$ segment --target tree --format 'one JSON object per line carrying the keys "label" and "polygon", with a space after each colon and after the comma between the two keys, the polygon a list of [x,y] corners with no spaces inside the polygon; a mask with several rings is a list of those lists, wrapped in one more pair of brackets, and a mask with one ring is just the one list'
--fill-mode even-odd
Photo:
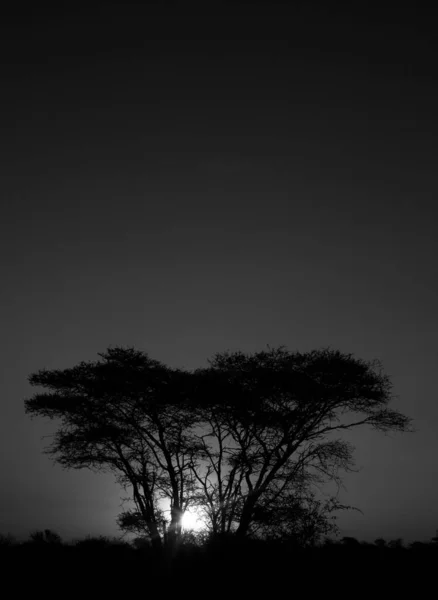
{"label": "tree", "polygon": [[73,368],[61,370],[41,370],[29,376],[29,384],[49,389],[47,393],[38,393],[25,401],[26,413],[60,420],[60,426],[46,452],[65,468],[86,468],[114,473],[118,482],[129,491],[137,509],[132,514],[123,513],[119,523],[132,524],[132,518],[139,514],[155,548],[161,547],[163,517],[159,501],[169,499],[171,513],[168,535],[170,543],[174,543],[181,531],[181,515],[189,504],[193,483],[193,475],[189,465],[190,455],[197,450],[195,442],[189,435],[197,415],[187,407],[185,392],[187,374],[177,369],[170,369],[158,361],[152,360],[146,353],[130,348],[115,347],[99,355],[101,360],[81,363]]}
{"label": "tree", "polygon": [[345,546],[352,548],[360,546],[360,543],[358,539],[357,541],[357,538],[349,536],[345,536],[339,541]]}
{"label": "tree", "polygon": [[[353,467],[353,446],[336,436],[340,432],[367,425],[381,431],[410,431],[410,419],[389,408],[391,384],[378,362],[369,363],[329,349],[291,353],[283,347],[247,355],[240,352],[216,354],[206,368],[189,372],[169,368],[136,349],[115,347],[99,355],[101,360],[81,363],[74,368],[62,370],[41,370],[29,376],[30,384],[49,389],[24,401],[28,414],[60,420],[60,426],[46,452],[65,468],[86,468],[114,473],[118,481],[131,495],[136,510],[124,512],[119,518],[119,525],[126,530],[143,535],[146,530],[154,547],[161,548],[163,538],[173,547],[180,536],[182,514],[190,505],[203,512],[210,531],[215,534],[235,532],[237,536],[292,537],[304,543],[314,543],[320,536],[333,531],[331,512],[342,507],[333,496],[322,502],[315,493],[327,480],[341,484],[341,473]],[[162,514],[164,500],[169,500],[171,515],[168,526]]]}
{"label": "tree", "polygon": [[[247,355],[241,352],[216,354],[205,369],[196,370],[198,407],[204,427],[198,438],[201,451],[192,456],[192,469],[200,490],[197,502],[202,504],[205,515],[209,518],[212,531],[222,533],[233,531],[239,536],[254,535],[261,525],[286,529],[296,526],[298,519],[312,514],[321,534],[328,525],[327,512],[306,509],[306,503],[315,499],[311,492],[328,480],[341,484],[341,473],[353,469],[353,447],[336,434],[367,425],[379,431],[410,431],[410,419],[397,411],[388,408],[392,386],[378,361],[367,362],[331,349],[316,350],[308,353],[290,352],[281,347]],[[336,498],[329,499],[335,508]]]}

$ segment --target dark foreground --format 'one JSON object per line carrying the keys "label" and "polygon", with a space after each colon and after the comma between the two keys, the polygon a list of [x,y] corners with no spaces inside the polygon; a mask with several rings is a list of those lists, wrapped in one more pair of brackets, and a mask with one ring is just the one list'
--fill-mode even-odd
{"label": "dark foreground", "polygon": [[126,543],[116,543],[103,539],[73,544],[34,542],[0,545],[2,586],[0,593],[4,598],[18,595],[23,591],[50,597],[134,597],[166,597],[174,592],[200,598],[268,597],[293,598],[333,597],[337,598],[362,597],[382,598],[402,594],[425,594],[428,588],[435,589],[434,582],[438,565],[438,544],[415,544],[408,548],[378,546],[374,544],[340,543],[313,548],[299,549],[287,544],[237,542],[235,539],[218,541],[202,546],[183,544],[173,556],[164,553],[160,556],[147,548],[137,549]]}

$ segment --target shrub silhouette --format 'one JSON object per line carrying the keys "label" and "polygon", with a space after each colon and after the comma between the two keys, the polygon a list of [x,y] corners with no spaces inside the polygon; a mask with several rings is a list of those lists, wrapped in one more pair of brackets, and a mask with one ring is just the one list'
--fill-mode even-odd
{"label": "shrub silhouette", "polygon": [[341,543],[346,546],[350,547],[355,546],[360,546],[360,542],[357,539],[353,537],[346,536],[341,539]]}
{"label": "shrub silhouette", "polygon": [[392,549],[402,549],[404,548],[403,541],[401,538],[396,538],[398,539],[390,540],[388,543],[388,547]]}
{"label": "shrub silhouette", "polygon": [[61,545],[62,541],[61,537],[55,532],[49,529],[45,529],[44,531],[36,531],[30,534],[30,542],[35,544],[42,545],[42,544],[47,545]]}
{"label": "shrub silhouette", "polygon": [[5,549],[5,548],[9,548],[17,545],[17,542],[15,538],[10,534],[0,534],[0,548]]}

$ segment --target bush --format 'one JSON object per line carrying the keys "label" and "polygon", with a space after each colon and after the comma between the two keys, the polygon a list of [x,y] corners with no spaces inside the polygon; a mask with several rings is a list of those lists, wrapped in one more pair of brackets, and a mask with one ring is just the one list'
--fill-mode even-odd
{"label": "bush", "polygon": [[37,531],[33,532],[30,536],[30,542],[36,544],[61,545],[62,541],[61,537],[55,532],[49,529],[45,529],[44,531]]}
{"label": "bush", "polygon": [[10,534],[0,534],[0,548],[9,548],[18,544],[15,538]]}

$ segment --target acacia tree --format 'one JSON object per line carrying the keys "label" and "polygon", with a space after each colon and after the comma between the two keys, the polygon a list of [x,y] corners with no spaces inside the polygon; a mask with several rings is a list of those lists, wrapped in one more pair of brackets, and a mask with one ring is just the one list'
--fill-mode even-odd
{"label": "acacia tree", "polygon": [[45,387],[49,392],[36,394],[24,402],[28,413],[60,420],[60,426],[47,453],[65,468],[85,468],[112,472],[123,487],[130,490],[136,509],[122,514],[118,521],[122,528],[139,533],[148,532],[154,544],[160,548],[164,531],[161,501],[170,500],[171,516],[167,537],[171,548],[181,534],[181,516],[191,504],[203,512],[212,533],[236,532],[238,536],[257,535],[293,535],[298,539],[310,541],[330,530],[329,516],[335,508],[343,508],[333,497],[323,504],[315,498],[314,487],[328,481],[341,482],[341,472],[352,468],[353,447],[335,434],[366,425],[382,431],[408,431],[410,420],[400,413],[389,408],[391,384],[378,362],[367,363],[337,351],[322,350],[305,353],[290,353],[282,347],[249,355],[240,352],[216,354],[207,369],[198,369],[192,373],[169,368],[140,351],[115,347],[100,355],[101,361],[82,363],[71,369],[40,371],[28,377],[31,385]]}
{"label": "acacia tree", "polygon": [[188,505],[193,491],[193,473],[190,468],[190,456],[196,449],[195,440],[190,437],[190,429],[197,417],[194,412],[188,409],[185,394],[187,374],[177,369],[170,369],[158,361],[152,360],[146,353],[130,348],[115,347],[99,355],[101,360],[81,363],[73,368],[61,370],[41,370],[29,376],[30,385],[49,389],[47,393],[38,393],[25,401],[26,413],[60,420],[60,426],[46,452],[65,468],[87,468],[102,472],[112,472],[124,489],[130,489],[137,510],[123,513],[119,519],[119,524],[129,530],[136,518],[148,533],[154,546],[161,547],[163,534],[163,514],[159,502],[165,499],[170,501],[171,515],[167,538],[172,546],[181,532],[181,516]]}
{"label": "acacia tree", "polygon": [[248,355],[241,352],[216,354],[207,368],[196,371],[197,380],[198,408],[205,426],[198,438],[201,451],[192,457],[192,469],[200,489],[198,500],[210,522],[212,531],[225,533],[234,530],[238,536],[252,535],[258,531],[297,530],[297,522],[308,528],[313,514],[313,524],[322,535],[329,530],[328,516],[335,508],[343,508],[334,497],[322,505],[316,501],[312,489],[329,480],[341,484],[341,473],[352,469],[354,447],[336,435],[340,432],[366,426],[382,431],[410,431],[410,419],[387,406],[391,398],[391,383],[378,361],[367,362],[331,349],[318,350],[306,353],[292,353],[282,347]]}

